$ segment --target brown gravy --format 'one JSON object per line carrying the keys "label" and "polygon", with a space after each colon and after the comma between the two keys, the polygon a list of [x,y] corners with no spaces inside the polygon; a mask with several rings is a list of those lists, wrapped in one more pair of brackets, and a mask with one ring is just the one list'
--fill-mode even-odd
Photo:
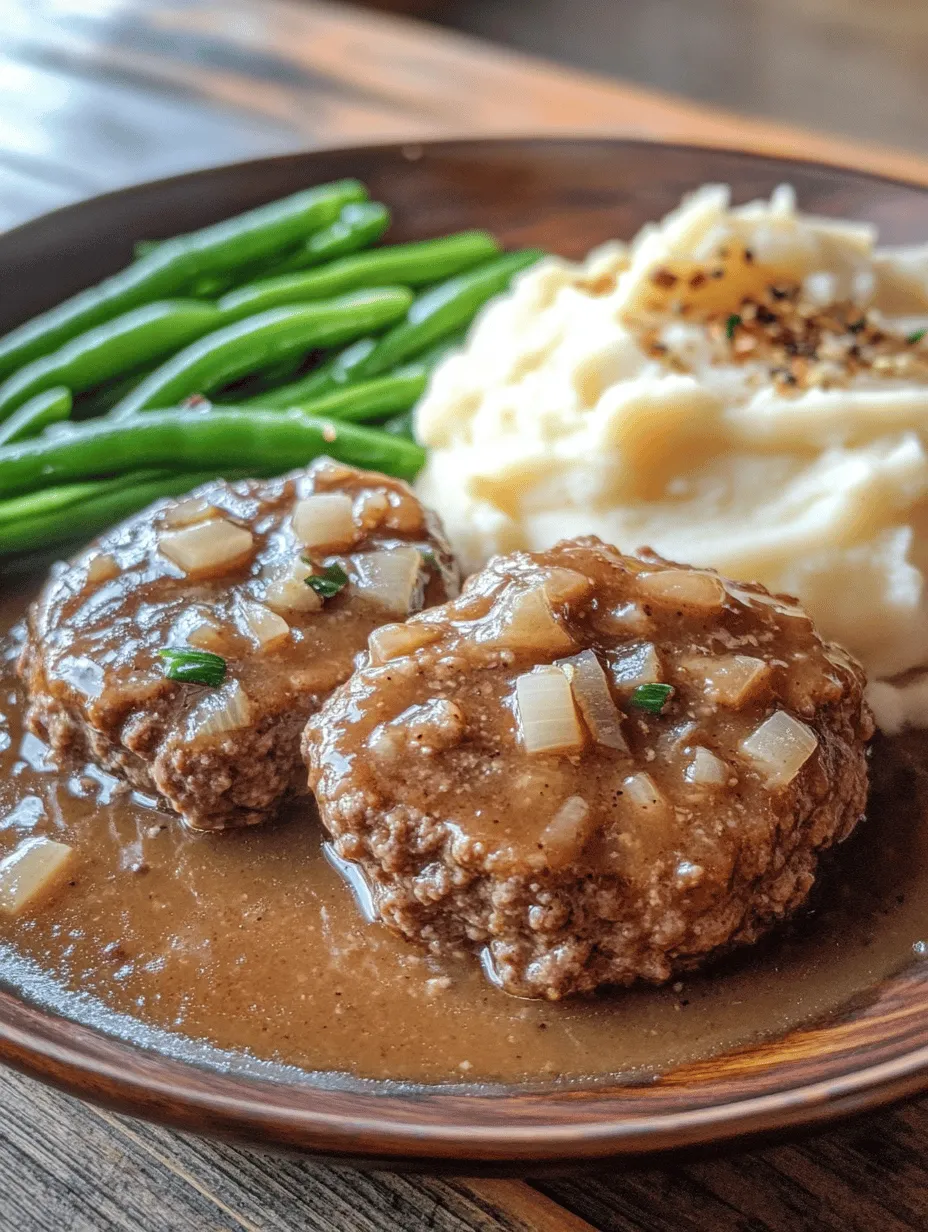
{"label": "brown gravy", "polygon": [[[444,968],[362,917],[349,889],[326,858],[319,826],[292,818],[270,826],[211,835],[187,833],[176,819],[100,774],[57,776],[38,741],[21,733],[21,696],[13,671],[15,636],[7,638],[0,682],[0,857],[29,835],[45,834],[73,845],[78,853],[73,881],[40,908],[17,919],[0,917],[0,979],[31,987],[22,972],[37,968],[51,976],[52,1007],[124,1035],[130,1021],[262,1060],[367,1078],[429,1082],[534,1081],[651,1073],[768,1037],[839,1010],[928,949],[927,735],[879,742],[874,752],[875,785],[868,822],[834,857],[813,907],[802,920],[751,953],[737,955],[709,972],[661,989],[638,988],[592,999],[551,1004],[516,999],[488,985],[474,964]],[[10,630],[39,581],[1,577],[0,631]]]}

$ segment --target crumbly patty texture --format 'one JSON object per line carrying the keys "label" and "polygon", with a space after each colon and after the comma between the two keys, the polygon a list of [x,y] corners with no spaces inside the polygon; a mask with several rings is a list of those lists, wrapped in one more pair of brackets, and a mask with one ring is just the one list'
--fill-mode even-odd
{"label": "crumbly patty texture", "polygon": [[370,656],[310,721],[303,741],[312,785],[337,855],[362,867],[381,921],[437,954],[479,952],[492,979],[514,994],[554,999],[640,979],[659,983],[730,946],[750,943],[802,905],[814,881],[820,851],[848,836],[864,810],[867,782],[866,743],[872,734],[862,671],[842,649],[822,642],[797,601],[642,553],[628,557],[590,537],[561,543],[548,552],[498,557],[466,583],[460,598],[372,635]]}
{"label": "crumbly patty texture", "polygon": [[[299,738],[309,714],[348,676],[372,629],[457,594],[459,574],[439,526],[404,483],[322,459],[306,471],[264,481],[214,482],[181,499],[161,501],[98,539],[74,560],[57,568],[31,610],[19,671],[28,691],[28,727],[48,743],[61,765],[94,763],[144,792],[155,792],[193,828],[215,829],[263,822],[291,794],[307,790]],[[168,679],[161,650],[201,650],[225,660],[225,680],[217,687]],[[327,585],[334,564],[337,589]]]}

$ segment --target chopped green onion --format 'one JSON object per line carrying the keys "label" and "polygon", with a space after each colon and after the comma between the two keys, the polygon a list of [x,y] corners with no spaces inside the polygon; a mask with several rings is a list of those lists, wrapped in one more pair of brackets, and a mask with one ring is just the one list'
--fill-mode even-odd
{"label": "chopped green onion", "polygon": [[165,665],[164,672],[167,679],[216,687],[222,685],[225,679],[227,667],[225,659],[215,653],[184,647],[163,649],[158,652]]}
{"label": "chopped green onion", "polygon": [[919,329],[906,336],[906,342],[912,345],[918,344],[928,333],[928,329]]}
{"label": "chopped green onion", "polygon": [[674,692],[673,687],[667,684],[649,683],[638,686],[629,697],[629,705],[656,714],[660,714]]}
{"label": "chopped green onion", "polygon": [[738,326],[742,323],[742,317],[738,314],[732,314],[727,318],[726,325],[726,335],[728,340],[732,340]]}
{"label": "chopped green onion", "polygon": [[340,592],[349,582],[348,576],[338,563],[329,566],[321,573],[308,575],[305,580],[306,584],[324,599],[332,597]]}

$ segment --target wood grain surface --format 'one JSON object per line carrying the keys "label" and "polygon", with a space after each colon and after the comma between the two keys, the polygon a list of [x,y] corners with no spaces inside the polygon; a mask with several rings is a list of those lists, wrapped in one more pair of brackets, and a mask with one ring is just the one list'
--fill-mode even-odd
{"label": "wood grain surface", "polygon": [[923,0],[895,0],[881,5],[870,0],[668,0],[440,0],[434,0],[435,16],[444,24],[566,63],[682,94],[705,103],[849,136],[855,140],[885,141],[928,154],[928,127],[924,122],[928,91],[924,68],[928,58],[928,7]]}
{"label": "wood grain surface", "polygon": [[[140,180],[241,158],[366,140],[415,139],[466,132],[610,132],[702,141],[844,161],[928,183],[928,162],[754,122],[534,62],[466,40],[330,5],[259,0],[138,0],[104,5],[92,0],[5,0],[0,60],[0,229],[70,201]],[[793,1144],[668,1169],[539,1182],[446,1180],[360,1173],[218,1145],[102,1112],[7,1072],[0,1079],[0,1229],[4,1232],[140,1232],[326,1230],[341,1232],[496,1229],[554,1232],[703,1229],[745,1232],[924,1229],[928,1224],[928,1105],[923,1101]]]}
{"label": "wood grain surface", "polygon": [[928,159],[740,117],[597,77],[572,72],[430,27],[339,5],[289,0],[129,0],[104,5],[95,0],[3,0],[0,48],[0,228],[75,199],[129,183],[262,154],[284,153],[310,146],[471,134],[600,133],[719,144],[864,166],[887,174],[928,181]]}

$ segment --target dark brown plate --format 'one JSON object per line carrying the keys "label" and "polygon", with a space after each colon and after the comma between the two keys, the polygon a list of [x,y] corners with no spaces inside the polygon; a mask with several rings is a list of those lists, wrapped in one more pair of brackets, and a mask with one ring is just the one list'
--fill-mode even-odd
{"label": "dark brown plate", "polygon": [[[862,1004],[824,1026],[798,1031],[776,1042],[676,1070],[649,1084],[479,1093],[361,1083],[336,1089],[306,1081],[273,1081],[200,1067],[141,1049],[28,1004],[14,992],[0,991],[0,1055],[7,1062],[78,1095],[190,1130],[381,1164],[514,1170],[614,1157],[635,1157],[817,1123],[928,1089],[928,969],[920,964],[864,994]],[[928,238],[928,189],[834,168],[736,153],[606,140],[502,140],[322,152],[226,167],[118,192],[66,209],[0,237],[1,330],[126,263],[134,241],[188,230],[307,185],[346,175],[358,176],[394,208],[396,238],[414,238],[472,226],[489,226],[509,244],[535,244],[575,257],[609,237],[629,237],[648,219],[659,218],[688,190],[710,180],[732,183],[738,201],[769,192],[781,181],[794,183],[805,210],[876,223],[886,241],[899,242]]]}

